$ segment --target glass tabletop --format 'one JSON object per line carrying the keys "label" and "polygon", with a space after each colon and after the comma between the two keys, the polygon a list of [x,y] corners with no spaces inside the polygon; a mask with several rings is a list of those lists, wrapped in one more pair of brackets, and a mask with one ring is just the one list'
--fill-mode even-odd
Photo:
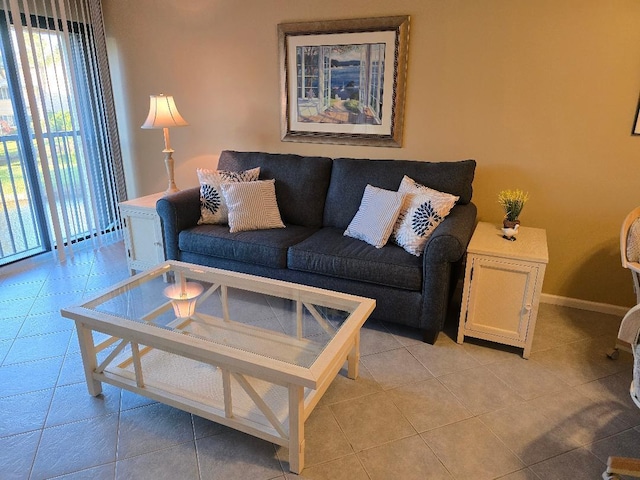
{"label": "glass tabletop", "polygon": [[166,330],[304,367],[309,368],[363,302],[374,302],[368,299],[257,277],[176,262],[166,262],[153,270],[137,275],[82,305],[91,311],[149,325]]}

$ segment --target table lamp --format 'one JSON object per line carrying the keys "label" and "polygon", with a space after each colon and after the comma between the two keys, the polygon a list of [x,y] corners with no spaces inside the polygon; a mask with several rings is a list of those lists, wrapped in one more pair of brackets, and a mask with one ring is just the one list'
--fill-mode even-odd
{"label": "table lamp", "polygon": [[150,106],[148,116],[141,128],[146,129],[163,129],[165,147],[163,151],[165,154],[165,163],[169,181],[167,190],[164,193],[165,195],[179,191],[174,180],[174,161],[172,157],[173,150],[170,145],[169,128],[174,127],[187,126],[188,124],[177,110],[173,96],[161,94],[159,95],[150,95]]}

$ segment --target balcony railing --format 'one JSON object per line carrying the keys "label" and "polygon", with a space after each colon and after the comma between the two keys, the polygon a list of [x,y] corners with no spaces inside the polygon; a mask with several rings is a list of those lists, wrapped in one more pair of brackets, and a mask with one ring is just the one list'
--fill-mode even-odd
{"label": "balcony railing", "polygon": [[[50,244],[47,229],[51,222],[51,218],[44,206],[47,202],[44,198],[43,175],[40,162],[28,169],[19,134],[0,135],[0,266],[48,250]],[[85,235],[88,230],[84,216],[84,193],[87,189],[79,179],[76,155],[81,155],[81,149],[76,147],[80,132],[66,131],[45,134],[49,169],[53,176],[54,189],[63,189],[66,198],[75,199],[64,207],[58,204],[59,218],[64,218],[66,212],[66,222],[70,224],[71,237],[64,241],[71,241]],[[35,140],[32,136],[32,142],[35,146]]]}

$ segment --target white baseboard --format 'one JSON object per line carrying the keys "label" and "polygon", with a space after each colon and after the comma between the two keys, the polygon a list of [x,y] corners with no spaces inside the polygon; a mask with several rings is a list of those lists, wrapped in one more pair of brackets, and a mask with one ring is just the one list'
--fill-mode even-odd
{"label": "white baseboard", "polygon": [[602,313],[613,315],[624,316],[631,307],[628,307],[601,303],[578,299],[547,294],[542,293],[540,298],[540,302],[544,303],[563,306]]}
{"label": "white baseboard", "polygon": [[[563,306],[613,315],[617,315],[622,317],[628,312],[631,307],[621,306],[596,302],[585,300],[542,293],[540,299],[541,303]],[[51,252],[47,252],[0,268],[0,280],[4,277],[38,265],[56,260],[55,254]]]}
{"label": "white baseboard", "polygon": [[51,262],[56,262],[55,252],[44,252],[34,256],[19,260],[11,264],[0,267],[0,278],[21,272],[32,268],[41,266]]}

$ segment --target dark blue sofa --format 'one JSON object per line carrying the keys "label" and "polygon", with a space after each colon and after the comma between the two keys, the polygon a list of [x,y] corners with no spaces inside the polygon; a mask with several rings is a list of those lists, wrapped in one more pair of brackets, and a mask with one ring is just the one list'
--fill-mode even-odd
{"label": "dark blue sofa", "polygon": [[[199,188],[188,189],[162,198],[156,204],[162,223],[167,258],[299,283],[372,298],[378,302],[372,318],[423,329],[425,342],[434,343],[444,324],[451,295],[469,241],[475,226],[477,209],[471,200],[476,161],[434,162],[308,157],[287,154],[223,151],[217,168],[235,172],[261,166],[260,179],[274,179],[279,210],[287,228],[230,233],[227,225],[197,225],[200,213]],[[367,184],[396,191],[404,175],[432,188],[459,196],[460,200],[430,238],[422,256],[416,258],[392,242],[379,249],[342,234],[357,211]]]}

